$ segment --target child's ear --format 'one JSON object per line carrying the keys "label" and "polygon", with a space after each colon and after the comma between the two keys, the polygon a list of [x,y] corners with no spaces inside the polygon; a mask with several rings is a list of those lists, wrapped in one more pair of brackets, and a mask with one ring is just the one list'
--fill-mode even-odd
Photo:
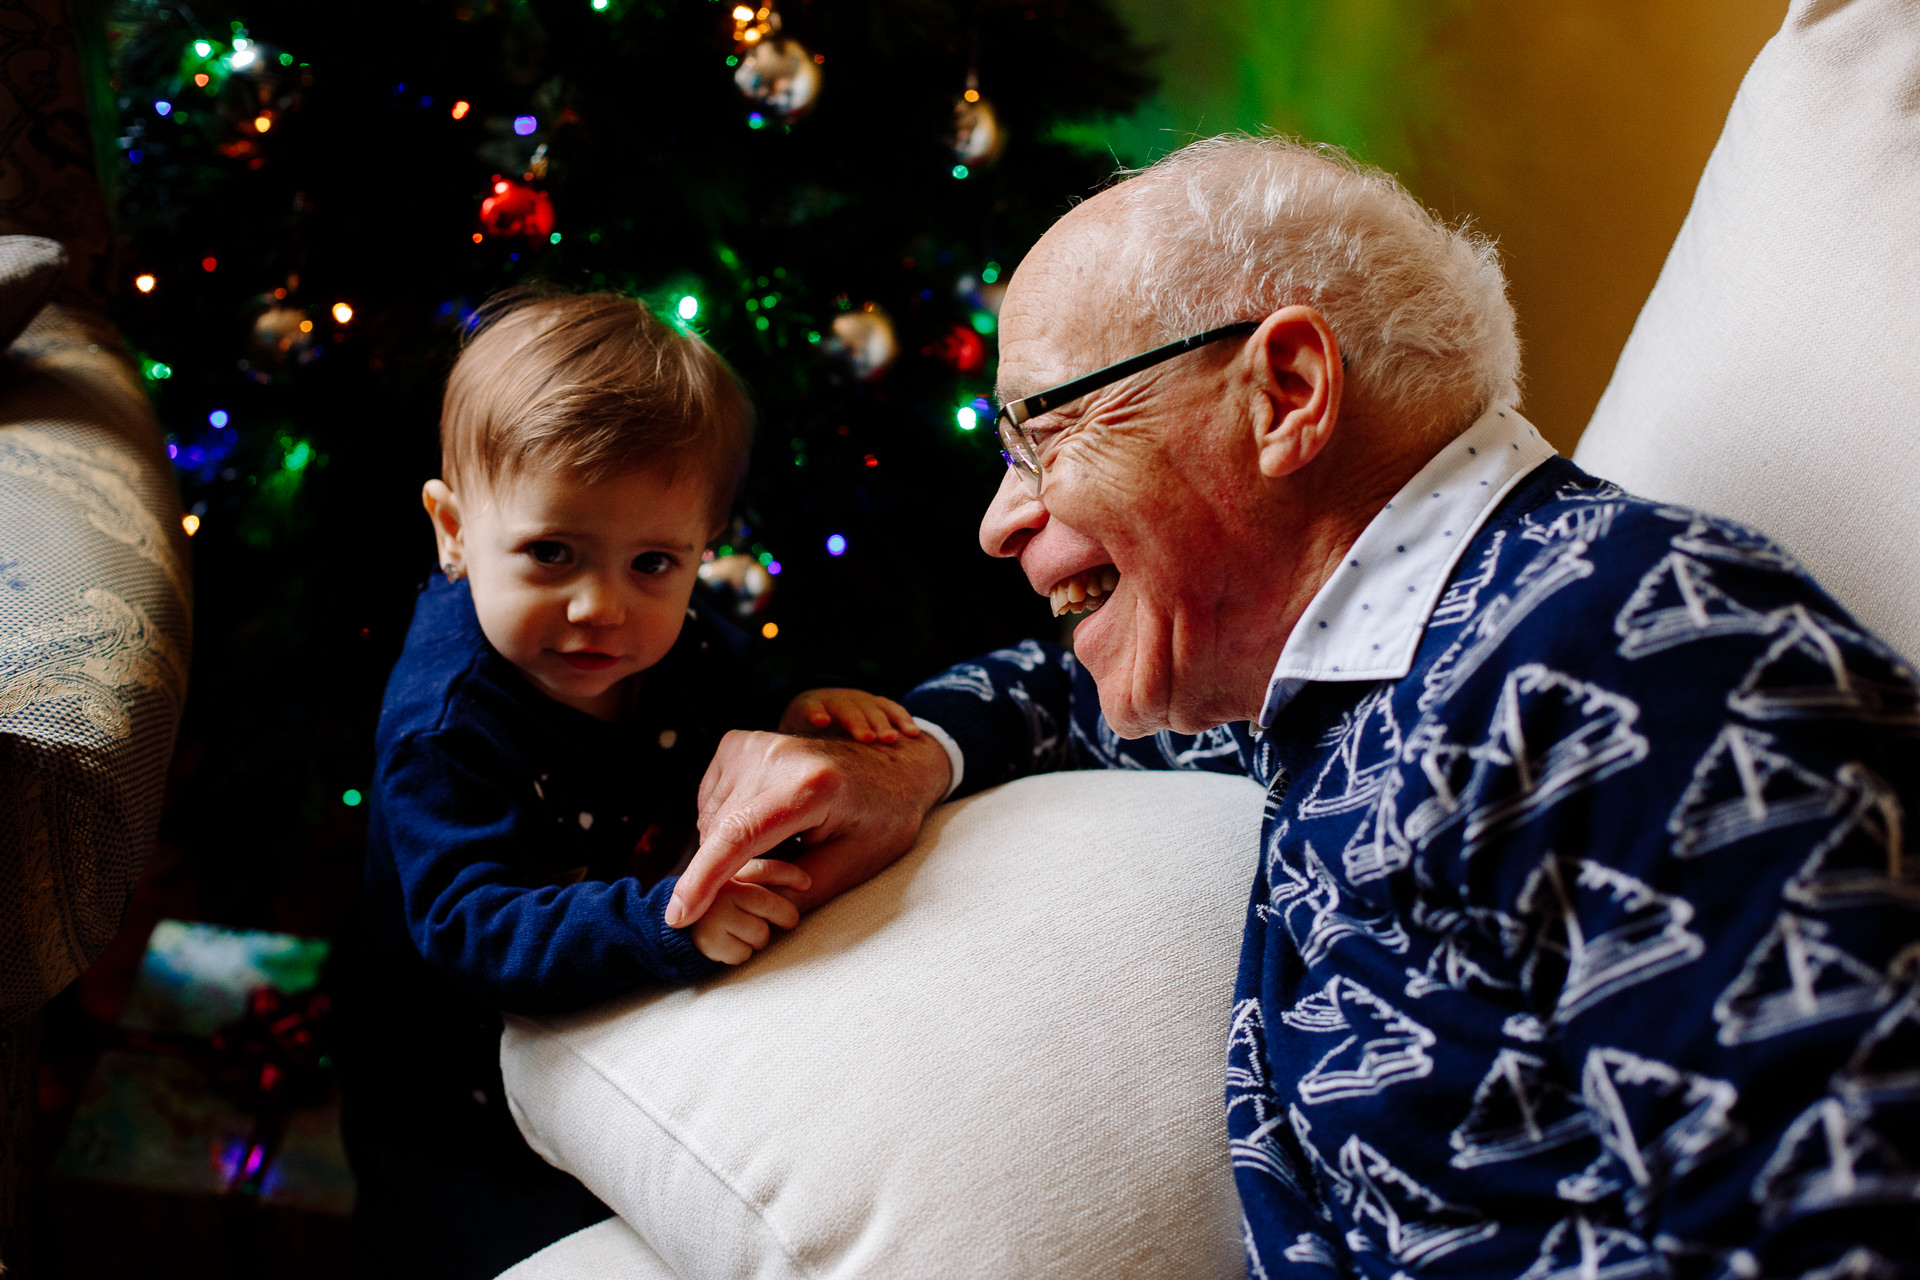
{"label": "child's ear", "polygon": [[443,480],[436,478],[427,481],[423,487],[422,502],[434,529],[440,567],[451,582],[465,575],[463,539],[463,525],[457,496]]}

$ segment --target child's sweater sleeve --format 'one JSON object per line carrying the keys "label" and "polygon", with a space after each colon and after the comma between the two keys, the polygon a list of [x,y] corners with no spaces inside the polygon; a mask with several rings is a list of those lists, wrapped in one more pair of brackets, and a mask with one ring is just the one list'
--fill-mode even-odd
{"label": "child's sweater sleeve", "polygon": [[421,956],[460,987],[503,1012],[559,1012],[587,1005],[651,982],[694,980],[718,967],[697,951],[688,932],[666,928],[663,914],[676,880],[670,877],[644,890],[634,877],[566,884],[544,883],[537,851],[552,844],[532,773],[499,738],[462,725],[409,734],[384,754],[376,796],[403,903],[405,926]]}

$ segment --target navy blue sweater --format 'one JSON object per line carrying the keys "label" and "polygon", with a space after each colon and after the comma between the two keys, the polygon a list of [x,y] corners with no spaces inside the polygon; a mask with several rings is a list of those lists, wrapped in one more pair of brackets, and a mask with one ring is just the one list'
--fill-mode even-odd
{"label": "navy blue sweater", "polygon": [[388,1066],[359,1091],[407,1106],[497,1096],[499,1013],[566,1012],[650,983],[694,980],[718,967],[697,952],[688,934],[663,924],[676,868],[693,846],[696,790],[720,737],[731,727],[770,727],[777,695],[756,685],[744,656],[745,639],[696,595],[680,637],[663,660],[645,672],[633,711],[617,723],[604,722],[542,695],[485,641],[466,584],[435,579],[421,593],[404,649],[387,687],[377,734],[363,903],[363,935],[354,967],[351,1020]]}
{"label": "navy blue sweater", "polygon": [[1244,725],[1122,742],[1102,720],[1092,680],[1061,650],[1031,642],[952,669],[905,700],[961,744],[966,791],[1046,768],[1188,768],[1243,772],[1269,788],[1260,869],[1251,893],[1227,1059],[1227,1118],[1253,1276],[1483,1277],[1500,1280],[1920,1276],[1920,856],[1911,827],[1920,803],[1920,697],[1911,671],[1761,536],[1726,522],[1637,500],[1555,458],[1516,485],[1456,561],[1404,679],[1305,682],[1258,736]]}

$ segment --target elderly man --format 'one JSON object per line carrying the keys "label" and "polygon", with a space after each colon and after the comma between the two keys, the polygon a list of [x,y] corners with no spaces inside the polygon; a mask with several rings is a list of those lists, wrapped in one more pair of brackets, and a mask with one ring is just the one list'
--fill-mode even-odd
{"label": "elderly man", "polygon": [[1920,884],[1902,816],[1920,794],[1920,703],[1911,672],[1761,535],[1713,517],[1642,502],[1564,462],[1514,410],[1519,348],[1492,247],[1438,223],[1386,176],[1281,140],[1236,138],[1197,143],[1072,211],[1035,247],[1012,280],[1002,315],[1001,431],[1011,465],[980,530],[987,552],[1014,558],[1057,613],[1080,613],[1072,654],[1033,641],[951,669],[908,697],[931,731],[893,751],[765,735],[730,736],[702,790],[704,848],[677,892],[691,919],[732,867],[798,832],[822,897],[884,865],[941,797],[1038,770],[1084,767],[1240,770],[1270,788],[1228,1045],[1226,1107],[1251,1273],[1564,1277],[1915,1275],[1920,1166]]}

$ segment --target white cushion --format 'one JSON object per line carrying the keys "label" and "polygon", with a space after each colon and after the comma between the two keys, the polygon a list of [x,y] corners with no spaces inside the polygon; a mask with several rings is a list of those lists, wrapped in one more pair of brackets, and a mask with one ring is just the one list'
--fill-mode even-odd
{"label": "white cushion", "polygon": [[1757,57],[1739,92],[1681,231],[1575,456],[1580,465],[1647,496],[1698,506],[1753,524],[1786,544],[1844,604],[1907,655],[1920,656],[1920,5],[1910,0],[1793,0],[1785,26]]}
{"label": "white cushion", "polygon": [[1263,791],[1242,777],[1098,771],[1032,777],[935,810],[915,848],[884,874],[818,910],[746,966],[697,987],[650,992],[566,1019],[509,1019],[502,1055],[509,1100],[531,1145],[600,1195],[681,1280],[728,1277],[886,1278],[932,1276],[1237,1278],[1245,1273],[1223,1118],[1224,1046],[1248,892],[1256,864]]}
{"label": "white cushion", "polygon": [[556,1242],[501,1274],[497,1280],[679,1280],[652,1249],[616,1216]]}

